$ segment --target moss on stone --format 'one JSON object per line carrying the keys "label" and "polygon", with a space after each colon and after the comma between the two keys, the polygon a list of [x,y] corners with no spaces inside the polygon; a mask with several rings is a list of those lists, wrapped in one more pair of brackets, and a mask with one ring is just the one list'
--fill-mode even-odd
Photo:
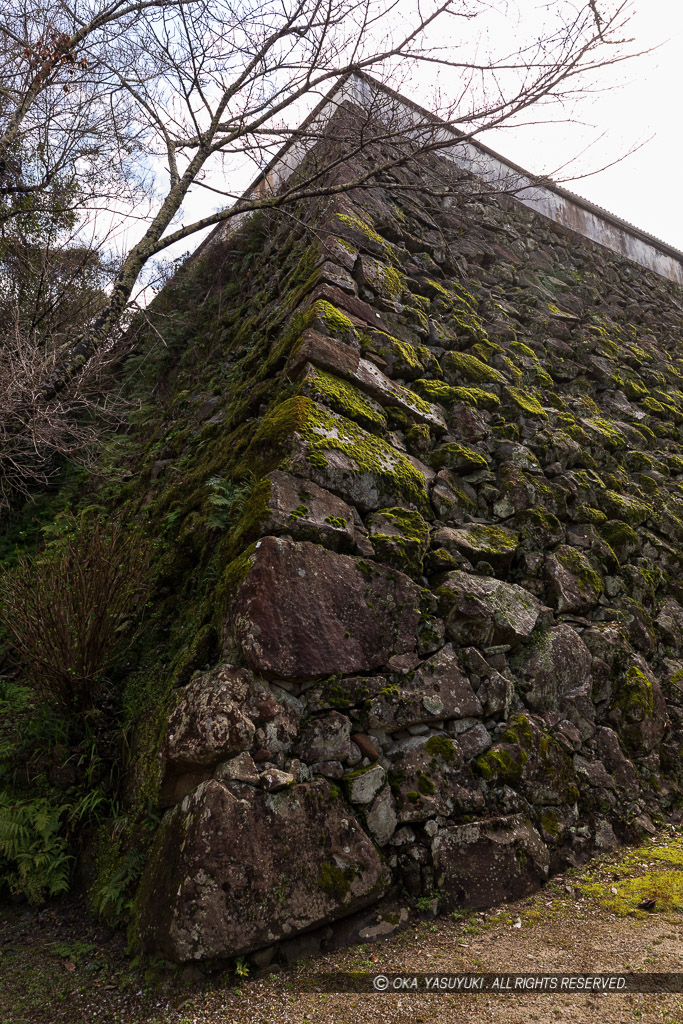
{"label": "moss on stone", "polygon": [[517,715],[509,724],[502,737],[506,742],[518,744],[528,750],[533,749],[534,739],[534,733],[528,718],[524,715]]}
{"label": "moss on stone", "polygon": [[437,758],[448,764],[453,764],[456,760],[456,750],[452,740],[446,736],[438,735],[430,738],[425,744],[424,750],[435,759]]}
{"label": "moss on stone", "polygon": [[418,778],[417,783],[419,792],[424,795],[428,796],[433,795],[436,791],[436,784],[423,772],[418,770]]}
{"label": "moss on stone", "polygon": [[[622,447],[626,444],[626,437],[622,431],[604,418],[597,415],[592,415],[582,419],[583,426],[587,428],[594,434],[599,435],[603,444],[612,451]],[[587,396],[582,396],[583,403],[587,405]]]}
{"label": "moss on stone", "polygon": [[613,706],[619,708],[626,713],[631,721],[640,721],[646,717],[651,717],[654,711],[654,700],[653,687],[651,682],[638,666],[631,665],[620,685],[613,702]]}
{"label": "moss on stone", "polygon": [[370,240],[382,248],[388,256],[393,256],[393,248],[390,243],[379,234],[374,228],[368,217],[363,217],[356,213],[350,214],[348,213],[338,212],[334,215],[338,221],[348,226],[364,235]]}
{"label": "moss on stone", "polygon": [[453,387],[439,380],[434,380],[421,378],[415,381],[411,386],[430,402],[438,403],[444,406],[449,406],[455,403],[459,397],[457,393],[459,389]]}
{"label": "moss on stone", "polygon": [[468,543],[474,548],[477,553],[491,556],[510,555],[516,551],[519,543],[518,535],[504,528],[482,524],[468,524],[465,529]]}
{"label": "moss on stone", "polygon": [[530,392],[526,392],[514,387],[506,387],[505,392],[515,405],[526,414],[535,417],[548,419],[548,415],[539,402]]}
{"label": "moss on stone", "polygon": [[474,765],[477,772],[484,780],[503,782],[517,780],[522,773],[525,765],[529,759],[526,751],[501,745],[496,745],[484,754],[480,755],[475,761]]}
{"label": "moss on stone", "polygon": [[620,561],[624,561],[627,551],[636,550],[638,546],[638,536],[635,530],[628,523],[618,520],[609,520],[599,524],[599,531],[601,535],[614,551]]}
{"label": "moss on stone", "polygon": [[541,813],[540,819],[541,825],[545,832],[553,838],[557,838],[559,834],[559,819],[555,813],[548,809],[544,809]]}
{"label": "moss on stone", "polygon": [[476,356],[466,353],[450,351],[446,353],[442,361],[444,372],[448,379],[457,382],[463,379],[469,380],[479,384],[487,383],[492,384],[504,384],[506,380],[502,373],[479,360]]}
{"label": "moss on stone", "polygon": [[348,896],[351,884],[355,875],[355,869],[350,866],[341,868],[331,861],[325,861],[321,867],[318,882],[319,888],[330,898],[343,903]]}
{"label": "moss on stone", "polygon": [[383,331],[374,331],[372,338],[365,336],[363,340],[363,352],[372,351],[376,352],[385,359],[394,375],[403,378],[413,378],[422,374],[425,368],[414,346],[408,342],[395,337]]}
{"label": "moss on stone", "polygon": [[374,474],[386,487],[388,492],[419,508],[429,510],[424,478],[406,457],[382,439],[367,433],[352,420],[329,412],[307,397],[295,396],[277,405],[265,416],[258,429],[245,458],[245,466],[256,466],[263,472],[285,464],[287,455],[291,452],[294,434],[298,434],[305,442],[307,462],[325,471],[329,452],[341,451],[354,462],[358,473],[368,472]]}
{"label": "moss on stone", "polygon": [[479,469],[488,469],[488,461],[486,457],[468,446],[454,442],[449,442],[435,449],[430,456],[430,463],[434,469],[451,468],[466,474],[471,473]]}
{"label": "moss on stone", "polygon": [[342,415],[357,422],[370,431],[382,431],[386,426],[387,419],[380,406],[366,396],[352,384],[328,372],[316,368],[307,378],[303,386],[306,394]]}
{"label": "moss on stone", "polygon": [[318,326],[326,333],[346,341],[355,333],[352,321],[332,304],[325,300],[319,298],[304,315],[303,328],[310,326],[317,321]]}
{"label": "moss on stone", "polygon": [[385,265],[381,271],[384,289],[385,294],[391,299],[396,300],[400,299],[405,287],[405,276],[398,271],[395,267]]}
{"label": "moss on stone", "polygon": [[215,590],[215,602],[220,615],[223,618],[237,591],[246,578],[253,563],[253,558],[256,548],[256,544],[251,544],[245,551],[231,562],[225,569],[222,577]]}
{"label": "moss on stone", "polygon": [[584,597],[597,600],[604,591],[603,579],[587,558],[578,550],[565,547],[556,556],[561,565],[573,575],[577,582],[579,591]]}
{"label": "moss on stone", "polygon": [[326,517],[325,518],[324,522],[338,529],[345,529],[347,525],[347,520],[343,517],[336,517],[331,515]]}
{"label": "moss on stone", "polygon": [[607,518],[606,514],[598,509],[583,504],[577,506],[575,518],[577,522],[596,524],[600,524],[606,522]]}
{"label": "moss on stone", "polygon": [[614,518],[618,518],[634,526],[638,525],[651,516],[652,510],[646,503],[630,495],[623,495],[607,488],[601,496],[601,503],[606,511]]}
{"label": "moss on stone", "polygon": [[177,665],[174,675],[174,686],[180,687],[189,682],[194,672],[209,666],[217,652],[218,642],[218,633],[214,624],[208,623],[201,627],[195,636],[185,654]]}
{"label": "moss on stone", "polygon": [[[429,527],[419,512],[399,507],[393,507],[380,510],[372,515],[370,532],[375,554],[378,559],[399,569],[414,575],[422,575],[423,555],[428,545]],[[381,526],[386,523],[385,532]]]}

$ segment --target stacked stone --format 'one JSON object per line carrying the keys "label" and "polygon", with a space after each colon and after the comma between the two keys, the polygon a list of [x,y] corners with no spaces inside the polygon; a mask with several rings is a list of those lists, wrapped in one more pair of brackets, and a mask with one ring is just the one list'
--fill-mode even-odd
{"label": "stacked stone", "polygon": [[502,198],[452,203],[436,196],[446,171],[435,166],[385,175],[381,188],[334,201],[317,225],[318,269],[290,324],[280,391],[260,419],[243,460],[259,477],[242,522],[235,529],[244,549],[226,570],[231,595],[220,663],[181,690],[164,743],[160,803],[167,811],[138,896],[140,946],[179,961],[234,956],[277,944],[368,907],[393,892],[435,896],[441,905],[483,906],[525,894],[559,869],[653,827],[652,817],[671,814],[679,799],[683,706],[683,592],[677,577],[683,542],[683,313],[679,289]]}

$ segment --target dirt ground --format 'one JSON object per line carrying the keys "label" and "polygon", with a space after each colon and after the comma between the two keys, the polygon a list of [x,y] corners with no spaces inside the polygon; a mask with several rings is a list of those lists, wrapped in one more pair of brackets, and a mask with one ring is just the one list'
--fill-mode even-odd
{"label": "dirt ground", "polygon": [[[554,993],[494,994],[486,993],[330,993],[301,991],[326,972],[409,973],[449,972],[570,973],[674,972],[683,976],[683,833],[671,830],[640,847],[610,855],[584,869],[556,876],[544,889],[522,901],[479,914],[465,913],[413,921],[409,928],[383,943],[352,947],[283,967],[269,967],[258,976],[238,977],[229,972],[206,977],[194,967],[170,974],[156,965],[142,965],[126,957],[124,938],[91,922],[79,900],[64,901],[37,912],[11,905],[0,909],[0,1021],[4,1024],[279,1024],[432,1024],[520,1024],[570,1021],[574,1024],[629,1024],[633,1022],[683,1024],[683,994]],[[643,898],[656,899],[651,911],[636,909]]]}

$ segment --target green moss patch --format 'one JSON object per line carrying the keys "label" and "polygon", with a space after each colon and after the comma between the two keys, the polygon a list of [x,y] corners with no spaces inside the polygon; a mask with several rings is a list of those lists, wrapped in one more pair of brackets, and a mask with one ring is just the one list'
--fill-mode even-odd
{"label": "green moss patch", "polygon": [[[610,871],[597,865],[575,883],[581,893],[596,900],[602,907],[620,917],[629,916],[644,918],[653,913],[683,914],[683,836],[679,829],[660,835],[644,843],[621,858],[614,871]],[[648,909],[638,906],[645,901],[655,901]]]}
{"label": "green moss patch", "polygon": [[547,419],[548,415],[536,397],[530,392],[523,391],[515,387],[506,387],[505,393],[515,406],[527,415],[534,417]]}
{"label": "green moss patch", "polygon": [[433,452],[430,458],[431,465],[436,469],[449,468],[461,473],[468,474],[480,469],[488,468],[488,459],[484,455],[465,445],[454,442],[442,445]]}
{"label": "green moss patch", "polygon": [[316,368],[307,377],[301,389],[304,393],[342,415],[357,422],[366,429],[372,431],[382,431],[386,426],[386,417],[378,403],[367,397],[353,385],[325,371]]}
{"label": "green moss patch", "polygon": [[507,382],[504,375],[494,368],[489,366],[472,354],[451,351],[446,353],[442,361],[443,370],[445,375],[450,382],[458,384],[465,380],[480,384],[502,384]]}

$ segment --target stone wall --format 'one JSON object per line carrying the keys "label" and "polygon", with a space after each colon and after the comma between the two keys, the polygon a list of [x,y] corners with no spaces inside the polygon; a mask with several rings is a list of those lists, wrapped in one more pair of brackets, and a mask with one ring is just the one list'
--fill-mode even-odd
{"label": "stone wall", "polygon": [[[526,894],[558,870],[648,830],[680,807],[683,700],[683,594],[679,575],[683,538],[683,308],[678,288],[506,199],[466,203],[451,165],[434,162],[382,175],[380,187],[325,202],[303,214],[310,273],[305,282],[271,279],[270,303],[287,312],[247,403],[251,413],[212,443],[236,476],[252,473],[251,493],[224,549],[231,554],[221,576],[221,653],[215,664],[179,687],[160,751],[162,822],[138,893],[134,933],[139,948],[182,962],[248,954],[322,928],[399,892],[433,897],[441,907],[487,905]],[[237,329],[234,380],[246,389],[255,365],[250,339]],[[274,221],[261,256],[272,269],[281,230]]]}
{"label": "stone wall", "polygon": [[[444,158],[453,162],[458,168],[474,175],[492,191],[513,195],[518,202],[549,219],[678,284],[683,286],[683,253],[668,244],[546,178],[540,179],[475,138],[452,144],[461,134],[436,119],[426,110],[363,73],[353,73],[337,84],[313,112],[302,127],[302,137],[294,140],[281,151],[251,185],[246,194],[266,194],[278,188],[300,165],[330,119],[339,117],[339,109],[349,104],[356,108],[358,122],[362,124],[370,112],[378,125],[377,134],[382,135],[382,125],[391,125],[391,131],[417,132],[424,143],[427,135],[430,145],[440,145]],[[232,229],[226,226],[217,230],[218,236]]]}

